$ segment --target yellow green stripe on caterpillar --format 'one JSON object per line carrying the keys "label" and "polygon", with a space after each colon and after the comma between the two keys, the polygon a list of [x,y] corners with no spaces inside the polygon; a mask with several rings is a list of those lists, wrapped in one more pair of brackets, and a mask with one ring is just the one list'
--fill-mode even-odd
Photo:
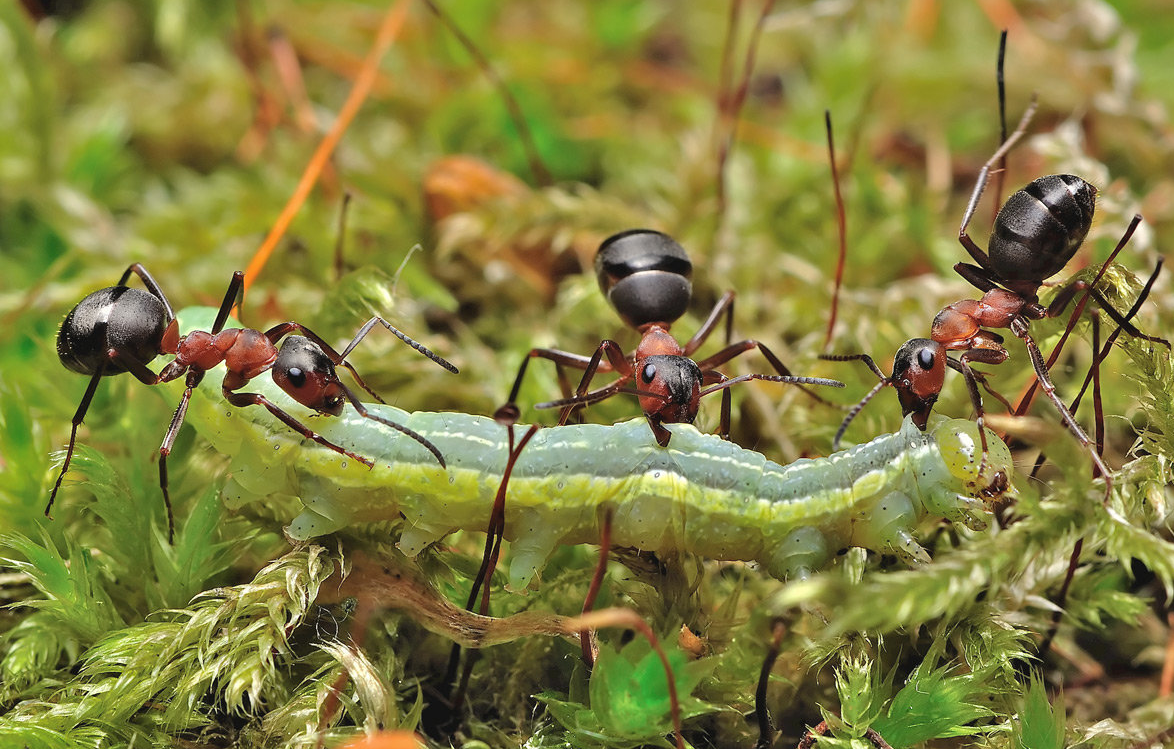
{"label": "yellow green stripe on caterpillar", "polygon": [[[541,429],[523,451],[514,470],[506,504],[505,537],[513,543],[508,578],[513,589],[525,588],[558,545],[597,542],[603,516],[612,512],[612,544],[652,551],[685,551],[716,559],[757,561],[776,577],[800,576],[823,565],[840,549],[856,545],[918,562],[930,560],[912,534],[923,517],[943,517],[978,529],[986,524],[987,503],[1013,492],[1006,480],[1012,469],[1009,451],[999,439],[989,434],[990,452],[981,477],[977,427],[968,420],[943,421],[928,435],[906,420],[899,431],[824,458],[798,460],[787,467],[688,425],[668,425],[674,435],[667,448],[659,447],[643,418],[614,425],[574,425]],[[218,377],[208,376],[192,405],[189,420],[232,459],[229,492],[238,501],[262,501],[273,492],[299,496],[305,508],[286,529],[293,539],[309,539],[362,522],[406,518],[399,547],[410,556],[456,529],[485,531],[507,458],[506,428],[486,417],[455,413],[406,412],[389,406],[369,405],[373,411],[415,431],[436,445],[449,464],[444,470],[419,443],[358,414],[324,418],[307,416],[305,423],[331,441],[376,461],[372,470],[298,437],[260,408],[234,408],[220,397]],[[266,380],[249,384],[300,418],[306,413]]]}

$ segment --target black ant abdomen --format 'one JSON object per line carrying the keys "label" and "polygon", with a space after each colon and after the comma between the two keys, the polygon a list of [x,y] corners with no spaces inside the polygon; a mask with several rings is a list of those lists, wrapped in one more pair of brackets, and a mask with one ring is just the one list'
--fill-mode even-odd
{"label": "black ant abdomen", "polygon": [[651,323],[671,324],[687,311],[691,298],[692,265],[683,247],[666,234],[655,230],[637,229],[614,234],[600,246],[595,259],[595,270],[601,290],[627,324],[638,330]]}
{"label": "black ant abdomen", "polygon": [[1042,176],[1010,196],[998,213],[988,245],[991,269],[1004,281],[1026,281],[1038,288],[1039,283],[1061,271],[1083,243],[1090,228],[1095,208],[1096,188],[1081,177],[1068,174]]}
{"label": "black ant abdomen", "polygon": [[[105,376],[127,371],[128,359],[146,366],[158,355],[168,350],[164,339],[173,320],[172,310],[159,298],[148,292],[120,285],[93,292],[76,305],[65,318],[59,331],[56,346],[59,359],[68,370],[91,376],[101,367]],[[178,331],[172,331],[171,351],[178,340]],[[118,355],[110,357],[112,351]]]}

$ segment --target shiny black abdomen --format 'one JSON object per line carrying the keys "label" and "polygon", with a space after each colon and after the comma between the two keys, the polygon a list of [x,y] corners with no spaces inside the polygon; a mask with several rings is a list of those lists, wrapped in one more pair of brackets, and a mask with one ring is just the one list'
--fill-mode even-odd
{"label": "shiny black abdomen", "polygon": [[172,320],[164,304],[151,293],[123,286],[100,289],[85,297],[67,316],[63,322],[57,338],[57,352],[62,363],[67,369],[91,376],[102,362],[108,362],[104,374],[109,375],[126,371],[125,367],[108,359],[107,352],[112,350],[147,365],[159,354],[163,335]]}
{"label": "shiny black abdomen", "polygon": [[998,213],[988,247],[991,269],[1001,280],[1041,282],[1061,271],[1083,242],[1090,228],[1095,205],[1096,188],[1082,178],[1072,175],[1050,175],[1035,180],[1011,196]]}
{"label": "shiny black abdomen", "polygon": [[620,315],[631,327],[638,328],[650,322],[673,323],[687,310],[691,297],[692,265],[684,249],[672,238],[658,231],[639,229],[626,231],[612,236],[602,243],[595,258],[595,269],[600,288]]}

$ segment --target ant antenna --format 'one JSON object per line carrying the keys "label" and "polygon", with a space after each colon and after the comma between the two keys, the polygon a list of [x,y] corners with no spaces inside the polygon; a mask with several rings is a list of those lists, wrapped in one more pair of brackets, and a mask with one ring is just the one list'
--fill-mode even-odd
{"label": "ant antenna", "polygon": [[892,378],[884,374],[869,355],[861,353],[862,354],[845,354],[839,355],[821,354],[818,358],[829,361],[862,361],[878,377],[879,381],[864,397],[849,409],[833,439],[833,451],[839,450],[842,437],[851,423],[873,397],[885,387],[894,385]]}

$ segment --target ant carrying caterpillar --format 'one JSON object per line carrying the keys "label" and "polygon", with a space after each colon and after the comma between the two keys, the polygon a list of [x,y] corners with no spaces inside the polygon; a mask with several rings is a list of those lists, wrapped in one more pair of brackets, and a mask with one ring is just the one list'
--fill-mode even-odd
{"label": "ant carrying caterpillar", "polygon": [[[990,451],[981,474],[978,432],[972,420],[944,420],[927,435],[907,419],[899,431],[824,458],[800,460],[785,466],[688,425],[666,424],[674,439],[661,448],[643,418],[612,425],[570,425],[539,430],[517,459],[506,504],[505,538],[513,542],[508,579],[511,589],[525,589],[558,545],[597,542],[605,514],[612,514],[612,544],[652,551],[685,551],[714,559],[758,561],[776,578],[801,577],[824,565],[841,548],[856,545],[921,563],[930,559],[912,535],[922,517],[943,517],[976,529],[985,526],[988,504],[1012,496],[1010,453],[999,439],[989,436]],[[237,502],[260,501],[274,493],[299,496],[306,509],[285,529],[291,538],[303,541],[359,523],[405,519],[399,547],[410,556],[456,529],[485,531],[507,459],[507,428],[488,417],[454,413],[409,412],[373,403],[368,408],[426,438],[447,457],[443,468],[418,443],[357,414],[319,420],[315,425],[323,437],[374,459],[372,470],[293,437],[262,410],[229,408],[215,388],[201,385],[188,419],[214,443],[230,445],[232,479],[226,491]],[[270,383],[257,382],[257,389],[277,401],[284,397]],[[204,310],[180,313],[189,326]]]}

